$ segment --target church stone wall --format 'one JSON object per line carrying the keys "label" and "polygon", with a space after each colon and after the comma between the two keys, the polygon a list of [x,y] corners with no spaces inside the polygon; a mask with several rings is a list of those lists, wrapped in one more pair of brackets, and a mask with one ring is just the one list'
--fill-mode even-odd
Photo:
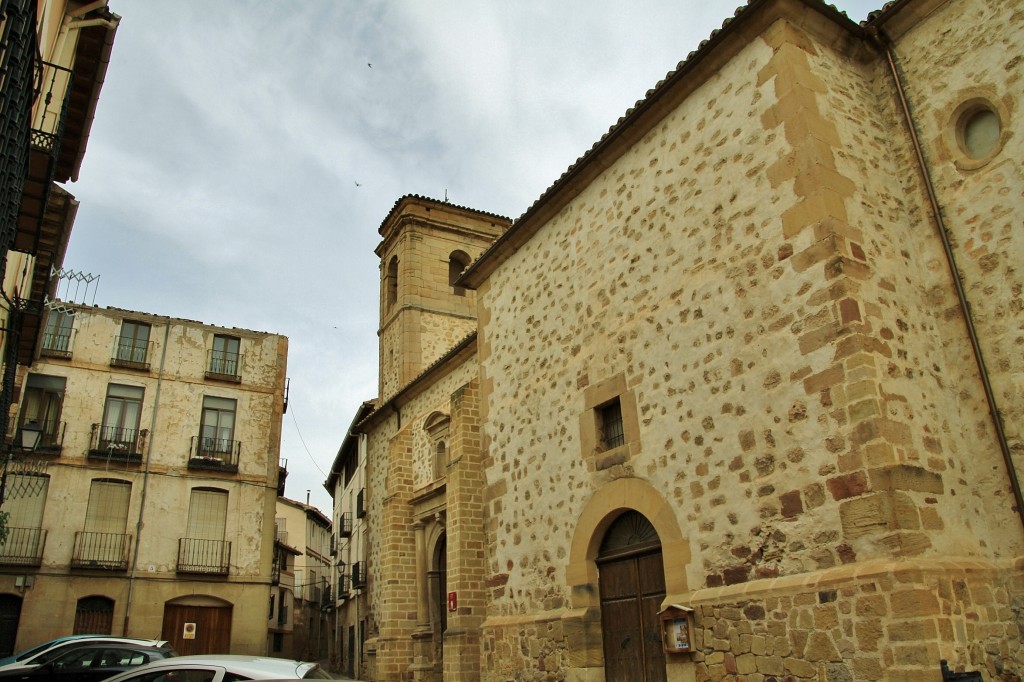
{"label": "church stone wall", "polygon": [[[995,672],[1024,665],[1019,643],[1020,569],[1009,564],[1021,551],[1020,524],[1012,510],[983,401],[908,141],[880,61],[844,57],[806,31],[781,20],[745,47],[583,191],[491,276],[481,289],[480,346],[484,398],[490,604],[483,637],[484,679],[545,679],[546,670],[562,670],[567,679],[600,679],[600,638],[592,636],[595,585],[577,582],[573,552],[577,521],[600,490],[616,480],[642,478],[681,531],[689,561],[666,567],[671,596],[697,606],[698,652],[690,659],[670,658],[670,676],[793,675],[797,679],[901,679],[937,673],[939,657]],[[604,459],[589,450],[587,389],[621,383],[625,411],[636,411],[638,435],[623,455]],[[921,25],[935,44],[951,33],[985,31],[939,13]],[[975,14],[1010,18],[1011,11]]]}

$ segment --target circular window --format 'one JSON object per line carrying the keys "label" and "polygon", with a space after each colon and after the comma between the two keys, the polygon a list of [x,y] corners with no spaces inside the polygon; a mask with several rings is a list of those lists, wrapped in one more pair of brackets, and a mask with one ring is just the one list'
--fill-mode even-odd
{"label": "circular window", "polygon": [[950,151],[954,153],[954,161],[958,167],[967,170],[978,169],[985,165],[997,155],[1005,142],[1008,111],[998,100],[989,96],[976,94],[961,103],[954,111],[950,119],[948,138]]}
{"label": "circular window", "polygon": [[961,135],[963,151],[972,159],[978,160],[986,157],[993,153],[998,145],[1001,129],[999,118],[996,112],[984,106],[965,113],[961,120]]}

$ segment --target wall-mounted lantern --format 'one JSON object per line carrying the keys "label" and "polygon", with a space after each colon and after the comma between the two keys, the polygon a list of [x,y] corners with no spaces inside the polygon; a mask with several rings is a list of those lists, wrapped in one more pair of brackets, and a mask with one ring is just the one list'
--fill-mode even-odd
{"label": "wall-mounted lantern", "polygon": [[658,614],[661,623],[663,647],[666,653],[688,653],[693,651],[693,609],[679,605],[673,604],[668,606]]}

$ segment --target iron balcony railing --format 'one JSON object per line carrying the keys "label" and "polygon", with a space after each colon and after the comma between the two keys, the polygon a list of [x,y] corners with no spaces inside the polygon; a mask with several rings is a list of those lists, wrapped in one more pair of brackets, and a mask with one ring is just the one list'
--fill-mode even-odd
{"label": "iron balcony railing", "polygon": [[357,518],[361,518],[365,517],[366,513],[365,494],[365,488],[360,489],[357,495],[356,510],[356,514]]}
{"label": "iron balcony railing", "polygon": [[240,441],[235,440],[211,438],[200,436],[194,436],[191,441],[190,454],[188,468],[237,472],[240,456]]}
{"label": "iron balcony railing", "polygon": [[149,360],[153,343],[152,341],[144,342],[133,338],[117,337],[110,362],[111,366],[149,371],[150,367]]}
{"label": "iron balcony railing", "polygon": [[38,528],[26,528],[10,527],[8,532],[6,540],[0,544],[0,565],[40,566],[46,538],[46,530]]}
{"label": "iron balcony railing", "polygon": [[338,579],[338,599],[343,599],[349,597],[350,587],[350,576],[344,572],[344,564],[339,568],[342,572]]}
{"label": "iron balcony railing", "polygon": [[281,603],[279,607],[278,614],[277,622],[279,626],[284,626],[288,624],[288,614],[289,612],[287,604]]}
{"label": "iron balcony railing", "polygon": [[72,352],[73,338],[77,330],[72,329],[60,332],[52,332],[44,333],[42,345],[40,353],[44,356],[68,359],[72,358]]}
{"label": "iron balcony railing", "polygon": [[141,463],[147,437],[148,431],[144,429],[139,429],[110,426],[103,426],[95,422],[92,426],[91,442],[88,457],[95,459],[104,459],[136,464]]}
{"label": "iron balcony railing", "polygon": [[206,378],[211,379],[215,379],[237,383],[241,382],[240,370],[242,357],[240,353],[235,353],[210,349],[208,352],[208,361],[207,365]]}
{"label": "iron balcony railing", "polygon": [[66,67],[43,61],[43,76],[42,87],[33,117],[31,144],[55,157],[59,154],[65,118],[71,93],[72,71]]}
{"label": "iron balcony railing", "polygon": [[231,543],[227,541],[192,538],[180,538],[177,565],[177,573],[195,573],[225,575],[229,574]]}
{"label": "iron balcony railing", "polygon": [[351,584],[353,589],[357,589],[362,587],[365,585],[364,562],[356,562],[352,564],[351,571]]}
{"label": "iron balcony railing", "polygon": [[344,512],[339,516],[338,537],[343,539],[346,538],[350,538],[352,533],[352,512]]}
{"label": "iron balcony railing", "polygon": [[132,537],[130,534],[116,533],[90,532],[83,531],[76,534],[71,566],[75,568],[93,568],[113,570],[127,570]]}

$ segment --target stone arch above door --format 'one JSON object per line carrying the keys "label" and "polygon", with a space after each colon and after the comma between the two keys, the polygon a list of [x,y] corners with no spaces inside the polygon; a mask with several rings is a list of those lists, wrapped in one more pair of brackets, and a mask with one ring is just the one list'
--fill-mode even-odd
{"label": "stone arch above door", "polygon": [[674,512],[659,492],[646,481],[636,478],[623,478],[611,482],[598,489],[587,503],[577,522],[571,545],[566,575],[567,584],[570,589],[573,608],[587,608],[599,605],[598,574],[595,560],[608,527],[625,510],[636,510],[651,522],[660,538],[665,567],[666,594],[676,594],[688,591],[686,569],[691,559],[689,543],[682,535]]}

